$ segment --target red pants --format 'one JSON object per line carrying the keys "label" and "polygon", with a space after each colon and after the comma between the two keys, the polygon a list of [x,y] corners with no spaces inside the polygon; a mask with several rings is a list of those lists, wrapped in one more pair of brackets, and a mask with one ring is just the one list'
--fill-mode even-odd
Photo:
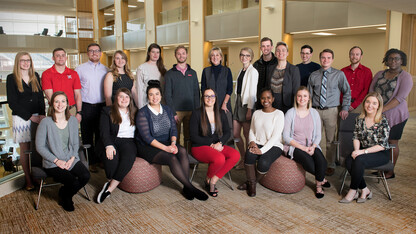
{"label": "red pants", "polygon": [[227,172],[233,168],[240,159],[240,155],[238,151],[228,146],[224,146],[223,150],[220,152],[214,149],[209,146],[200,146],[198,147],[192,147],[191,151],[194,158],[201,162],[205,163],[209,163],[208,171],[207,174],[208,178],[212,178],[215,175],[221,179]]}

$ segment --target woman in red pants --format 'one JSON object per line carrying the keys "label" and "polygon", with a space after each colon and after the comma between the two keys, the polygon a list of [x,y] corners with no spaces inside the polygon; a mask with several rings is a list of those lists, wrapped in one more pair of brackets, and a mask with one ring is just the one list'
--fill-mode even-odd
{"label": "woman in red pants", "polygon": [[212,197],[217,197],[218,191],[215,186],[218,180],[222,178],[238,161],[240,157],[238,151],[228,146],[224,145],[227,142],[231,135],[231,130],[224,111],[219,111],[216,94],[213,89],[207,89],[203,92],[202,99],[202,106],[200,109],[193,111],[190,121],[190,136],[192,143],[192,154],[197,160],[205,163],[209,163],[209,166],[205,183],[209,193]]}

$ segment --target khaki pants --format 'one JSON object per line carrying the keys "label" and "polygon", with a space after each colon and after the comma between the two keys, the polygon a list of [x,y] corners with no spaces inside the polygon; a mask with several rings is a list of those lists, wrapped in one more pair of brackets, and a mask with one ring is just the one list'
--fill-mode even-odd
{"label": "khaki pants", "polygon": [[[326,140],[326,157],[328,165],[328,168],[335,168],[336,148],[333,142],[335,141],[335,136],[337,127],[338,115],[338,108],[336,107],[332,107],[334,108],[329,108],[325,110],[321,110],[317,109],[321,119],[322,135],[323,136],[325,132]],[[320,148],[323,148],[322,144]]]}
{"label": "khaki pants", "polygon": [[190,136],[189,127],[190,119],[192,112],[193,111],[177,111],[176,113],[179,120],[179,123],[177,123],[177,131],[178,133],[177,144],[180,144],[181,132],[181,126],[183,122],[183,136],[184,142],[183,146],[188,150],[188,144],[190,144]]}

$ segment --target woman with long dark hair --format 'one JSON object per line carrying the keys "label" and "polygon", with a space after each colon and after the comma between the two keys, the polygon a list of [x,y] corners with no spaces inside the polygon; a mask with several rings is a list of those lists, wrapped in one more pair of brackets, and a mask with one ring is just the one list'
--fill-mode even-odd
{"label": "woman with long dark hair", "polygon": [[193,111],[190,121],[190,136],[192,144],[192,155],[199,161],[209,164],[207,175],[205,183],[210,195],[217,198],[218,191],[215,186],[218,180],[222,178],[227,172],[231,170],[238,161],[240,157],[239,152],[229,146],[225,145],[230,136],[231,132],[226,115],[225,115],[224,111],[219,111],[216,94],[213,89],[209,88],[203,92],[201,103],[202,103],[201,108]]}
{"label": "woman with long dark hair", "polygon": [[147,99],[146,92],[149,80],[156,80],[160,81],[161,86],[164,91],[164,80],[163,78],[166,72],[166,69],[163,63],[163,60],[161,56],[161,48],[157,43],[152,43],[147,50],[146,62],[140,65],[137,69],[137,91],[138,97],[137,106],[139,109],[147,104]]}
{"label": "woman with long dark hair", "polygon": [[97,198],[97,203],[102,203],[113,191],[128,173],[131,169],[136,157],[137,151],[136,145],[134,139],[135,127],[135,119],[137,108],[134,106],[131,92],[126,88],[120,88],[116,93],[114,103],[109,107],[105,107],[103,108],[100,120],[100,130],[101,140],[105,149],[104,165],[108,182],[105,183]]}
{"label": "woman with long dark hair", "polygon": [[176,122],[174,118],[173,113],[169,107],[160,103],[162,96],[162,89],[158,80],[150,80],[146,92],[148,99],[148,104],[139,110],[136,116],[136,124],[137,132],[136,136],[138,155],[150,163],[164,165],[168,165],[173,175],[179,182],[183,184],[183,194],[188,201],[196,198],[200,200],[207,200],[208,196],[202,191],[193,186],[189,179],[189,161],[185,148],[177,144],[177,137]]}
{"label": "woman with long dark hair", "polygon": [[134,81],[134,77],[129,67],[127,56],[123,51],[119,50],[114,53],[112,63],[110,67],[110,70],[105,77],[104,82],[104,94],[105,98],[106,106],[109,106],[113,104],[114,98],[117,91],[121,88],[126,88],[132,93],[133,100],[137,100],[137,92],[136,85]]}
{"label": "woman with long dark hair", "polygon": [[6,84],[7,88],[7,98],[9,106],[12,111],[13,130],[14,142],[19,144],[20,150],[20,160],[25,175],[26,185],[25,189],[29,191],[34,189],[33,183],[30,175],[29,156],[26,152],[30,149],[31,142],[34,138],[36,128],[39,123],[45,116],[45,106],[43,93],[41,88],[39,75],[35,72],[32,59],[29,53],[25,52],[18,52],[15,58],[13,73],[8,75]]}
{"label": "woman with long dark hair", "polygon": [[48,111],[48,117],[44,118],[39,125],[36,135],[36,149],[43,159],[43,166],[47,174],[52,177],[57,181],[63,184],[59,191],[59,204],[67,211],[73,211],[74,209],[72,198],[80,189],[86,185],[90,178],[90,174],[88,170],[80,160],[78,153],[79,149],[79,139],[78,122],[76,118],[70,115],[69,111],[68,98],[63,91],[54,92],[51,98],[51,105]]}

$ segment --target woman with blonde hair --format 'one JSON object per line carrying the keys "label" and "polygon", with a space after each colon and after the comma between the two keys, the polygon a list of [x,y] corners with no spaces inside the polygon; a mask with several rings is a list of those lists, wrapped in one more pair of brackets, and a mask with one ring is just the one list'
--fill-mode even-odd
{"label": "woman with blonde hair", "polygon": [[110,65],[110,70],[105,77],[104,82],[104,94],[105,98],[106,106],[112,106],[115,95],[118,89],[123,88],[127,88],[132,94],[134,100],[137,100],[137,92],[134,80],[134,77],[129,67],[127,56],[123,51],[119,50],[114,53],[114,54],[111,66]]}
{"label": "woman with blonde hair", "polygon": [[315,196],[319,199],[324,197],[323,187],[330,188],[330,183],[325,178],[325,172],[327,168],[327,162],[323,154],[319,145],[321,140],[321,120],[317,111],[312,107],[312,103],[309,91],[305,86],[300,86],[295,96],[294,107],[288,110],[285,115],[285,126],[283,132],[283,139],[285,144],[284,149],[287,156],[303,166],[304,169],[315,176],[316,190]]}
{"label": "woman with blonde hair", "polygon": [[[378,92],[370,92],[364,99],[362,103],[362,111],[355,121],[355,128],[353,136],[353,142],[354,150],[351,155],[346,158],[346,167],[351,175],[351,180],[350,189],[345,197],[338,202],[343,203],[349,203],[355,199],[357,199],[357,203],[362,203],[372,198],[372,192],[367,187],[363,176],[364,174],[364,169],[380,166],[386,164],[389,160],[388,142],[390,129],[387,119],[382,113],[383,109],[383,98]],[[358,189],[361,189],[361,194],[359,198]]]}
{"label": "woman with blonde hair", "polygon": [[[248,47],[243,47],[240,51],[239,57],[243,67],[240,71],[237,80],[236,91],[235,89],[236,99],[233,117],[233,130],[234,140],[240,152],[240,162],[237,164],[236,169],[244,169],[244,160],[245,150],[248,146],[248,142],[251,118],[255,108],[257,89],[258,78],[259,76],[258,72],[251,63],[254,57],[254,54],[252,49]],[[243,140],[241,136],[241,132],[242,128],[245,142]]]}
{"label": "woman with blonde hair", "polygon": [[36,128],[41,119],[45,117],[45,106],[43,93],[41,88],[39,75],[34,70],[33,60],[28,52],[18,52],[15,58],[13,73],[8,75],[6,84],[7,88],[7,98],[9,106],[12,111],[12,114],[14,142],[19,144],[20,148],[20,160],[25,174],[26,186],[26,190],[33,190],[34,188],[30,174],[29,159],[29,155],[25,152],[29,150],[31,142],[34,138]]}

